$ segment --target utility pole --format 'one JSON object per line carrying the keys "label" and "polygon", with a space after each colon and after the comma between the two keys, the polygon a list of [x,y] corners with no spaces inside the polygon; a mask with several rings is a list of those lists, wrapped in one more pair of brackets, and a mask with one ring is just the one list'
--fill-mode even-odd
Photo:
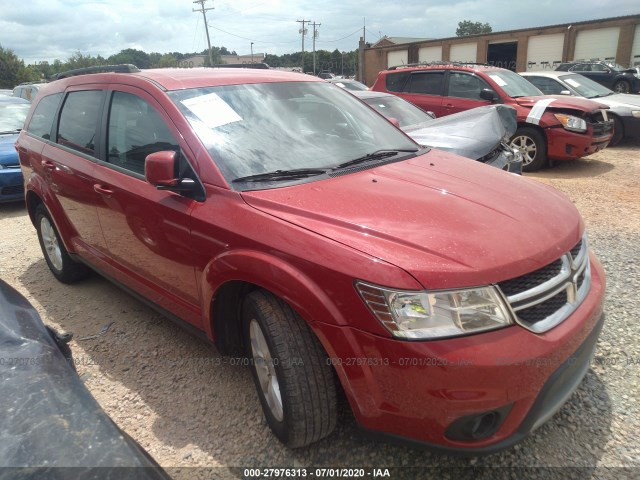
{"label": "utility pole", "polygon": [[316,52],[315,45],[316,39],[318,36],[317,27],[321,26],[321,24],[314,21],[312,24],[313,28],[313,74],[316,75]]}
{"label": "utility pole", "polygon": [[210,65],[213,65],[212,51],[211,47],[210,38],[208,30],[208,25],[206,15],[206,11],[213,10],[214,7],[209,8],[205,8],[204,5],[207,0],[194,0],[193,3],[201,5],[199,9],[192,9],[193,12],[201,12],[203,15],[206,34],[208,46],[209,59]]}
{"label": "utility pole", "polygon": [[306,34],[305,23],[311,23],[311,21],[303,20],[297,20],[298,23],[302,23],[302,27],[299,31],[300,34],[301,32],[302,40],[302,73],[304,73],[304,38]]}

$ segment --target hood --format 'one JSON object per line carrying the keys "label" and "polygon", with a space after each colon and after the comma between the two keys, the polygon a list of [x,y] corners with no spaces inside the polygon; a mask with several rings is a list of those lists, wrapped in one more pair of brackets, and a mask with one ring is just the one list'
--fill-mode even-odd
{"label": "hood", "polygon": [[594,99],[601,103],[605,104],[612,108],[621,107],[640,107],[640,95],[624,94],[613,94],[605,97]]}
{"label": "hood", "polygon": [[[583,226],[579,213],[566,197],[551,187],[443,152],[433,150],[420,157],[334,178],[283,188],[241,193],[246,202],[257,209],[400,267],[414,276],[424,287],[433,289],[482,285],[516,277],[548,264],[573,247],[579,240]],[[363,279],[374,282],[375,278]]]}
{"label": "hood", "polygon": [[539,102],[548,99],[553,99],[552,103],[548,105],[547,109],[572,109],[587,112],[591,112],[598,109],[608,109],[607,105],[594,100],[563,95],[542,95],[544,96],[522,97],[514,99],[521,106],[528,108],[533,108],[534,105]]}
{"label": "hood", "polygon": [[503,141],[507,141],[515,132],[517,128],[516,112],[514,108],[506,105],[496,105],[476,108],[430,121],[415,127],[409,126],[402,129],[416,142],[422,145],[426,145],[473,159],[479,159],[490,153]]}
{"label": "hood", "polygon": [[12,165],[16,166],[20,164],[19,163],[17,152],[15,148],[15,143],[18,137],[18,133],[13,134],[0,134],[0,165],[7,166]]}

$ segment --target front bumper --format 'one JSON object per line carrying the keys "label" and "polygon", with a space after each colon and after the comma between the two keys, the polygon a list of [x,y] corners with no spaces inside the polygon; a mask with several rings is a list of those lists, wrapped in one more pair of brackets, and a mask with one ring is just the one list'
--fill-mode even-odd
{"label": "front bumper", "polygon": [[546,129],[547,145],[547,155],[550,160],[571,160],[587,156],[597,152],[605,148],[609,143],[613,135],[612,131],[604,135],[595,137],[588,133],[584,134],[569,131],[562,128],[562,127]]}
{"label": "front bumper", "polygon": [[[447,340],[411,342],[379,337],[356,329],[316,324],[318,334],[326,345],[358,422],[362,428],[372,433],[452,453],[483,454],[495,452],[515,444],[553,415],[577,387],[588,369],[602,324],[602,305],[604,294],[604,276],[600,263],[592,256],[592,287],[586,298],[573,314],[558,326],[543,334],[534,334],[517,325],[492,332]],[[451,432],[459,422],[487,412],[497,412],[499,419],[495,429],[489,429],[487,435],[463,440]]]}
{"label": "front bumper", "polygon": [[24,200],[24,190],[23,177],[20,168],[4,168],[0,170],[0,203],[9,202]]}

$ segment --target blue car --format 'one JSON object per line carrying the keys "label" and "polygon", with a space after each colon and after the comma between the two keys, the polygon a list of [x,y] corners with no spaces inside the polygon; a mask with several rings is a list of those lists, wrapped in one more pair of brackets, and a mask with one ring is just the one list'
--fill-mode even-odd
{"label": "blue car", "polygon": [[27,114],[30,107],[30,102],[21,98],[10,96],[0,95],[0,203],[7,202],[19,201],[23,200],[24,194],[24,190],[23,179],[17,154],[14,145],[19,133],[23,126]]}

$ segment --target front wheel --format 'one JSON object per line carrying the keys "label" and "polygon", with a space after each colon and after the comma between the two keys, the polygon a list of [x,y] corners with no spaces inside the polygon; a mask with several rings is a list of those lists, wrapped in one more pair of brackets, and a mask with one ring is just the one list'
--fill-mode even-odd
{"label": "front wheel", "polygon": [[614,125],[614,132],[612,137],[609,143],[609,146],[615,146],[621,141],[624,136],[624,128],[622,123],[620,119],[616,116],[613,117]]}
{"label": "front wheel", "polygon": [[242,310],[244,337],[255,383],[265,417],[272,431],[281,442],[292,448],[306,446],[329,435],[335,427],[337,416],[336,387],[332,368],[321,345],[306,323],[291,307],[268,292],[257,290],[245,297]]}
{"label": "front wheel", "polygon": [[618,93],[629,93],[630,90],[630,86],[628,82],[623,80],[620,80],[616,81],[613,87],[613,90]]}
{"label": "front wheel", "polygon": [[547,165],[546,143],[542,134],[537,130],[527,127],[521,127],[515,133],[510,142],[510,146],[517,149],[521,152],[523,159],[522,171],[529,172],[539,170]]}
{"label": "front wheel", "polygon": [[60,281],[64,283],[73,283],[87,277],[90,271],[86,266],[73,260],[68,253],[52,220],[47,210],[42,203],[36,207],[35,214],[35,224],[40,245],[47,263],[54,276]]}

